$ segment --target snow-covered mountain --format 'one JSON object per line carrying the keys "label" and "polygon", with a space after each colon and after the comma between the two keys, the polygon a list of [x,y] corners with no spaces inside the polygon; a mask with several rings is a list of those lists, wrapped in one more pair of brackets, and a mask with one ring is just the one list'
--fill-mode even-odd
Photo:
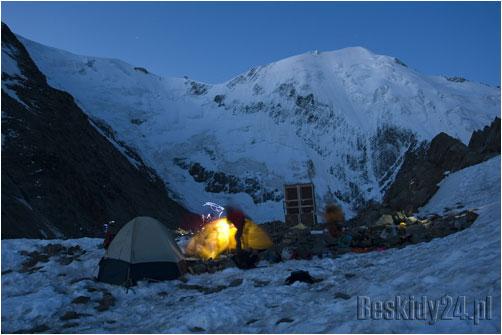
{"label": "snow-covered mountain", "polygon": [[[33,240],[23,239],[2,241],[2,332],[94,333],[324,333],[500,333],[500,155],[477,165],[452,173],[440,185],[440,189],[421,210],[421,214],[442,213],[445,208],[456,208],[460,202],[467,208],[477,208],[478,217],[471,227],[451,235],[424,243],[363,254],[348,253],[338,257],[308,260],[294,260],[273,264],[262,263],[259,268],[248,270],[230,268],[214,273],[187,276],[187,281],[141,282],[131,290],[92,280],[103,252],[100,239],[52,240]],[[373,301],[395,301],[397,296],[403,299],[406,317],[399,317],[400,307],[388,307],[395,311],[389,318],[358,319],[358,297],[368,297]],[[51,243],[69,248],[78,246],[87,251],[69,264],[60,262],[64,257],[57,254],[26,269],[25,263],[30,252],[36,251]],[[298,282],[290,286],[283,283],[293,270],[306,270],[321,282],[312,285]],[[423,306],[426,310],[420,319],[410,312],[409,299],[421,303],[423,298],[439,304]],[[196,287],[220,288],[220,292],[205,294]],[[107,310],[99,309],[104,300],[114,302]],[[486,310],[478,306],[487,300]]]}
{"label": "snow-covered mountain", "polygon": [[52,86],[72,93],[81,108],[99,124],[112,127],[116,137],[138,151],[145,162],[156,170],[176,198],[191,210],[198,211],[205,201],[238,203],[258,222],[283,218],[282,198],[283,184],[312,181],[315,185],[317,204],[320,209],[329,201],[342,203],[350,216],[355,208],[369,199],[380,200],[400,166],[404,153],[418,141],[429,140],[440,132],[445,132],[467,143],[472,132],[490,123],[500,112],[500,89],[456,78],[425,76],[408,67],[396,58],[378,55],[360,47],[348,48],[336,51],[307,53],[255,68],[225,83],[212,85],[185,78],[164,78],[118,60],[76,55],[19,38]]}

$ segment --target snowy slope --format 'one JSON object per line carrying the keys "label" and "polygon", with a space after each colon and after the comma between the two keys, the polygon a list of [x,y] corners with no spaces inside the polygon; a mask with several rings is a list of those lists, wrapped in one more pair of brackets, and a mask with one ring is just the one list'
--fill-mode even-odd
{"label": "snowy slope", "polygon": [[[435,332],[500,332],[500,156],[480,164],[465,169],[446,177],[437,193],[425,207],[424,212],[439,212],[446,206],[452,208],[458,202],[478,209],[479,216],[471,227],[447,237],[403,248],[363,254],[346,254],[338,258],[307,261],[292,261],[271,265],[263,263],[263,267],[246,271],[231,268],[219,273],[188,276],[188,284],[198,284],[206,287],[227,286],[235,279],[243,279],[242,284],[211,294],[180,288],[181,282],[143,283],[127,293],[123,288],[85,280],[76,280],[97,274],[97,263],[104,251],[96,246],[102,241],[95,239],[68,240],[60,242],[68,246],[78,244],[88,251],[81,260],[64,267],[52,260],[48,263],[39,263],[42,269],[32,274],[17,273],[23,258],[18,251],[31,250],[50,242],[38,240],[3,240],[2,248],[2,332],[11,332],[47,323],[51,332],[177,332],[186,333],[201,329],[213,333],[264,332],[269,333],[408,332],[430,333]],[[404,297],[415,296],[418,301],[425,295],[430,299],[439,299],[447,294],[453,297],[466,296],[467,311],[472,316],[472,301],[492,296],[492,320],[482,320],[476,325],[473,320],[414,320],[357,320],[357,296],[368,296],[374,299],[394,299],[395,294]],[[301,283],[285,286],[284,281],[292,270],[305,269],[323,281],[312,285]],[[86,286],[109,290],[117,300],[116,305],[106,312],[97,312],[94,308],[101,297],[100,291],[88,292]],[[63,328],[64,322],[58,318],[69,310],[90,314],[81,316],[70,328]],[[71,300],[80,295],[91,296],[91,303],[80,305],[70,304]],[[349,295],[348,299],[341,298],[340,292]],[[440,305],[440,315],[445,306]],[[452,316],[452,310],[445,315]]]}
{"label": "snowy slope", "polygon": [[359,46],[332,52],[307,53],[255,68],[225,83],[212,85],[185,79],[159,77],[118,60],[79,56],[20,38],[41,70],[47,75],[50,84],[71,93],[85,112],[94,118],[105,121],[117,132],[117,137],[136,149],[163,178],[172,192],[191,210],[200,211],[200,205],[206,201],[222,203],[237,202],[258,222],[282,218],[282,188],[284,183],[314,181],[319,208],[333,200],[342,203],[350,216],[354,207],[369,199],[379,200],[401,163],[404,152],[417,140],[428,140],[443,130],[467,143],[472,131],[490,123],[500,110],[500,90],[468,81],[460,83],[437,77],[424,76],[405,66],[392,57],[377,55]]}
{"label": "snowy slope", "polygon": [[500,155],[480,164],[467,168],[450,175],[439,184],[439,189],[427,204],[419,210],[419,216],[425,216],[432,213],[442,214],[445,209],[457,207],[453,205],[460,203],[465,206],[465,209],[476,209],[480,210],[486,206],[492,206],[492,201],[485,201],[491,197],[497,198],[501,195],[494,193],[494,189],[500,186]]}

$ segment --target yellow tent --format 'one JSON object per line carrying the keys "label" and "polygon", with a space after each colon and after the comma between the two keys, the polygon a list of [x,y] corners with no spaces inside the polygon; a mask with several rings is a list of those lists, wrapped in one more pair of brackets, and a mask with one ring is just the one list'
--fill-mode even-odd
{"label": "yellow tent", "polygon": [[301,223],[298,223],[298,224],[290,228],[292,229],[296,229],[303,230],[308,228],[308,227]]}
{"label": "yellow tent", "polygon": [[[236,247],[235,235],[238,230],[225,218],[221,218],[205,225],[189,242],[185,251],[187,255],[199,257],[205,259],[215,259],[223,252],[234,250]],[[246,218],[242,239],[242,249],[249,249],[262,250],[270,248],[273,244],[272,241],[266,232],[261,227],[250,220]]]}

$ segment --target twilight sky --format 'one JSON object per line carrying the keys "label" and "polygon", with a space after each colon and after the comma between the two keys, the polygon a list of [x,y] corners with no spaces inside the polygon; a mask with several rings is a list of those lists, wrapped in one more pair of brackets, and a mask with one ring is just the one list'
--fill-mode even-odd
{"label": "twilight sky", "polygon": [[500,86],[500,2],[494,2],[427,2],[419,3],[387,2],[383,3],[355,2],[218,2],[7,2],[1,2],[2,20],[16,33],[41,43],[80,54],[121,59],[137,66],[143,66],[155,73],[165,76],[188,76],[195,79],[212,83],[225,81],[257,65],[265,64],[290,56],[313,50],[328,51],[350,46],[362,46],[376,53],[398,57],[411,67],[427,74],[464,76],[468,79]]}

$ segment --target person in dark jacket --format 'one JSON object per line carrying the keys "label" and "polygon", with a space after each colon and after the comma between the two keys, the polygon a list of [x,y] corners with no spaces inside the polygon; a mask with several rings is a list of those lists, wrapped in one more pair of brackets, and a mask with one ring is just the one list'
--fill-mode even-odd
{"label": "person in dark jacket", "polygon": [[103,246],[105,250],[108,249],[111,243],[115,236],[115,235],[112,231],[111,226],[114,222],[115,221],[110,221],[109,223],[104,225],[105,234],[103,244]]}
{"label": "person in dark jacket", "polygon": [[339,249],[345,249],[350,247],[352,240],[352,236],[346,231],[344,214],[342,208],[334,204],[331,204],[326,207],[324,215],[326,225],[329,235],[327,239],[328,245],[334,246]]}
{"label": "person in dark jacket", "polygon": [[327,229],[330,234],[332,238],[339,238],[342,234],[345,220],[343,210],[338,206],[334,204],[331,204],[326,207],[324,215],[325,220]]}
{"label": "person in dark jacket", "polygon": [[227,220],[231,223],[236,227],[237,231],[235,235],[236,245],[236,255],[234,255],[233,259],[239,269],[248,269],[255,268],[259,260],[259,256],[248,250],[243,250],[242,245],[242,237],[244,232],[246,216],[242,211],[234,207],[228,206],[226,207],[227,215]]}
{"label": "person in dark jacket", "polygon": [[240,253],[242,249],[242,241],[241,241],[244,230],[245,220],[245,216],[243,212],[233,207],[228,207],[226,208],[227,214],[227,220],[233,224],[236,227],[237,231],[235,235],[237,253]]}

